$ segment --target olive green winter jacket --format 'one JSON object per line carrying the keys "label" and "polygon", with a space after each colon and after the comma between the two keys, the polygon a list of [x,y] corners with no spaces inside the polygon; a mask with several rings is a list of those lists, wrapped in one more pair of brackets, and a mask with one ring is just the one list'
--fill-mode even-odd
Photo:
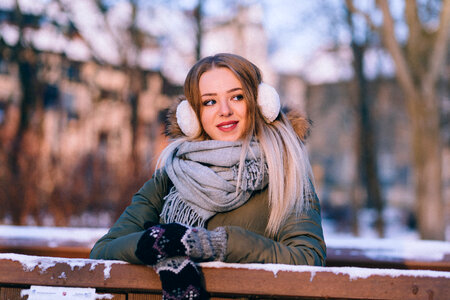
{"label": "olive green winter jacket", "polygon": [[[265,232],[269,214],[268,201],[268,190],[267,188],[255,193],[244,205],[231,211],[217,214],[207,222],[206,227],[210,230],[220,226],[224,226],[228,235],[228,239],[225,262],[232,263],[271,263],[305,265],[325,265],[326,250],[321,224],[320,206],[318,197],[314,194],[307,198],[311,203],[312,208],[302,215],[297,216],[293,213],[284,224],[274,239],[268,238]],[[105,236],[96,243],[91,251],[90,258],[97,259],[123,260],[131,263],[142,264],[135,254],[137,244],[144,231],[144,223],[149,221],[160,223],[160,215],[164,202],[163,197],[168,194],[172,184],[166,173],[158,170],[153,177],[134,195],[131,203]]]}

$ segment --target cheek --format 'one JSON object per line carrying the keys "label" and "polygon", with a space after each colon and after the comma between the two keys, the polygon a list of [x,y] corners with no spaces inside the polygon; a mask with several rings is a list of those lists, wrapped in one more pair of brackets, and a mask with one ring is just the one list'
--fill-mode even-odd
{"label": "cheek", "polygon": [[211,115],[210,111],[207,109],[202,109],[200,113],[200,122],[203,128],[208,127],[208,125],[212,122]]}
{"label": "cheek", "polygon": [[244,125],[242,129],[244,132],[248,130],[249,128],[250,121],[249,118],[250,113],[247,104],[245,104],[240,111],[241,122],[242,120]]}
{"label": "cheek", "polygon": [[241,118],[243,118],[247,119],[248,115],[248,107],[246,102],[241,102],[243,103],[239,106],[238,111],[239,114]]}

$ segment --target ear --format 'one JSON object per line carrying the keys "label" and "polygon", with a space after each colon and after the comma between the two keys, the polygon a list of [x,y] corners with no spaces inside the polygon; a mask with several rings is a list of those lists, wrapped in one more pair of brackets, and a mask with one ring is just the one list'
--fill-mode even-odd
{"label": "ear", "polygon": [[304,142],[306,141],[310,134],[312,123],[312,121],[304,116],[300,111],[296,110],[290,110],[286,115],[291,124],[299,138]]}

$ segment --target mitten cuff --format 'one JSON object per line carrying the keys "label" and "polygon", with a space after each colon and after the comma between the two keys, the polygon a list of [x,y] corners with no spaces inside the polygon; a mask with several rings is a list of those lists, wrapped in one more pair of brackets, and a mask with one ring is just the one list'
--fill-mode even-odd
{"label": "mitten cuff", "polygon": [[221,261],[223,261],[225,257],[227,246],[227,235],[226,231],[224,227],[219,227],[209,232],[211,232],[211,245],[212,243],[214,250],[215,248],[215,256],[214,260]]}
{"label": "mitten cuff", "polygon": [[212,231],[210,231],[200,227],[196,227],[188,230],[182,240],[183,243],[186,247],[187,251],[187,255],[191,258],[198,261],[209,261],[214,260],[219,261],[223,261],[225,255],[227,244],[227,235],[225,230],[223,227],[219,227]]}
{"label": "mitten cuff", "polygon": [[200,271],[192,260],[186,257],[181,257],[180,256],[166,259],[159,262],[153,267],[158,274],[161,281],[163,298],[164,300],[175,299],[190,299],[194,300],[205,299],[210,299],[202,284],[202,277]]}
{"label": "mitten cuff", "polygon": [[153,266],[154,270],[158,273],[158,275],[163,271],[169,271],[175,274],[179,274],[187,265],[190,265],[190,268],[194,269],[198,271],[197,267],[194,262],[190,260],[186,257],[178,256],[179,257],[174,257],[165,259],[159,262]]}

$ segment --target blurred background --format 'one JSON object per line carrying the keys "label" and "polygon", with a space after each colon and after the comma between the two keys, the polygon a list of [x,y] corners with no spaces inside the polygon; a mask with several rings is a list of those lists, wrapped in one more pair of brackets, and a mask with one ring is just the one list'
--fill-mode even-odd
{"label": "blurred background", "polygon": [[236,53],[249,59],[262,69],[265,81],[277,87],[285,108],[301,109],[314,123],[307,145],[321,203],[326,236],[338,235],[450,240],[450,38],[450,0],[424,0],[361,1],[229,0],[0,0],[0,224],[83,227],[109,227],[130,202],[132,196],[152,174],[158,154],[170,142],[164,135],[167,108],[182,94],[182,84],[189,68],[200,58],[220,52]]}

